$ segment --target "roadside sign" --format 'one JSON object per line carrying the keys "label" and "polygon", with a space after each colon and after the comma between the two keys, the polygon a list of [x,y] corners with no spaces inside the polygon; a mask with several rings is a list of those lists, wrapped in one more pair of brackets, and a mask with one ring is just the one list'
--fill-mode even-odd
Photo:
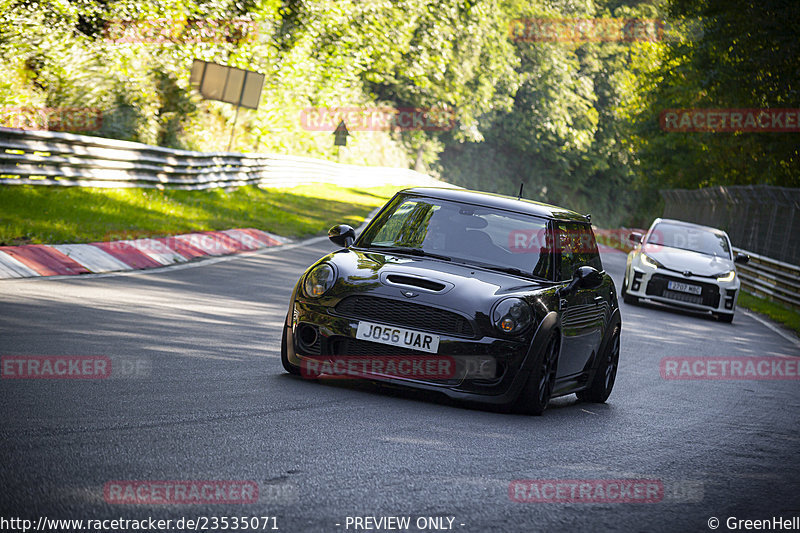
{"label": "roadside sign", "polygon": [[192,65],[190,80],[204,98],[216,100],[251,109],[257,109],[265,79],[264,75],[256,72],[195,59]]}
{"label": "roadside sign", "polygon": [[254,110],[258,108],[265,77],[264,75],[257,72],[218,64],[195,59],[192,64],[190,76],[190,83],[197,88],[202,96],[207,99],[216,100],[236,105],[236,112],[228,145],[228,151],[232,149],[235,130],[240,107],[245,107]]}
{"label": "roadside sign", "polygon": [[339,124],[333,133],[335,137],[334,146],[346,146],[347,141],[347,137],[350,135],[346,127],[344,120],[341,120]]}

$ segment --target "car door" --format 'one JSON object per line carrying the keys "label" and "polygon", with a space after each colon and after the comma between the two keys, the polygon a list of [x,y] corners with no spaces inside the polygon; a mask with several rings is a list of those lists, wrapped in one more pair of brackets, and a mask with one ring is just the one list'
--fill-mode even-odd
{"label": "car door", "polygon": [[[603,305],[604,297],[598,289],[581,288],[562,296],[560,302],[561,314],[562,346],[557,373],[558,378],[579,374],[585,370],[590,363],[600,344],[607,305]],[[563,283],[569,283],[576,269],[581,266],[588,265],[603,270],[590,225],[586,224],[567,222],[555,222],[555,227],[558,265],[555,270]]]}

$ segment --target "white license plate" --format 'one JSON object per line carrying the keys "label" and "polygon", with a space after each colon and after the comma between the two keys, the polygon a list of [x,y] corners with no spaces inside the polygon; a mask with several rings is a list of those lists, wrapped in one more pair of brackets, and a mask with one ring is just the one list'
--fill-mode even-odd
{"label": "white license plate", "polygon": [[382,325],[369,322],[361,321],[358,326],[356,338],[369,341],[420,351],[432,353],[437,353],[439,344],[439,337],[440,336],[408,329]]}
{"label": "white license plate", "polygon": [[668,281],[668,289],[697,295],[702,295],[702,286],[693,285],[679,282],[672,281]]}

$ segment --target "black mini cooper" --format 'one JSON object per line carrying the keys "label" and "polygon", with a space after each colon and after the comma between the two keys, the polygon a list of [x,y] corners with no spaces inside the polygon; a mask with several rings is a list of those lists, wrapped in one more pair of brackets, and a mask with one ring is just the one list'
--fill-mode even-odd
{"label": "black mini cooper", "polygon": [[352,227],[342,224],[331,229],[328,236],[341,249],[318,260],[300,278],[293,291],[282,337],[282,364],[289,373],[311,377],[356,377],[440,392],[457,399],[493,404],[532,414],[542,414],[551,398],[575,393],[584,401],[604,403],[613,389],[619,357],[621,320],[613,280],[604,271],[588,217],[565,209],[523,199],[456,189],[416,188],[400,191],[386,204],[357,238]]}

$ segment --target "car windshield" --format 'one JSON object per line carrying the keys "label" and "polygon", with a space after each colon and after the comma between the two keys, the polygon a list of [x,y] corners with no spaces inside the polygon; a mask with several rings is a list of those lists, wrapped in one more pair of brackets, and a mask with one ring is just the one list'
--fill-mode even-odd
{"label": "car windshield", "polygon": [[656,225],[650,233],[647,243],[661,245],[666,247],[687,250],[709,255],[731,258],[728,240],[723,234],[699,228],[662,222]]}
{"label": "car windshield", "polygon": [[546,279],[550,279],[553,267],[552,254],[548,245],[548,221],[542,218],[486,207],[434,199],[399,195],[392,203],[361,236],[355,245],[362,248],[387,248],[396,251],[406,250],[415,255],[427,255],[446,258],[453,261]]}

